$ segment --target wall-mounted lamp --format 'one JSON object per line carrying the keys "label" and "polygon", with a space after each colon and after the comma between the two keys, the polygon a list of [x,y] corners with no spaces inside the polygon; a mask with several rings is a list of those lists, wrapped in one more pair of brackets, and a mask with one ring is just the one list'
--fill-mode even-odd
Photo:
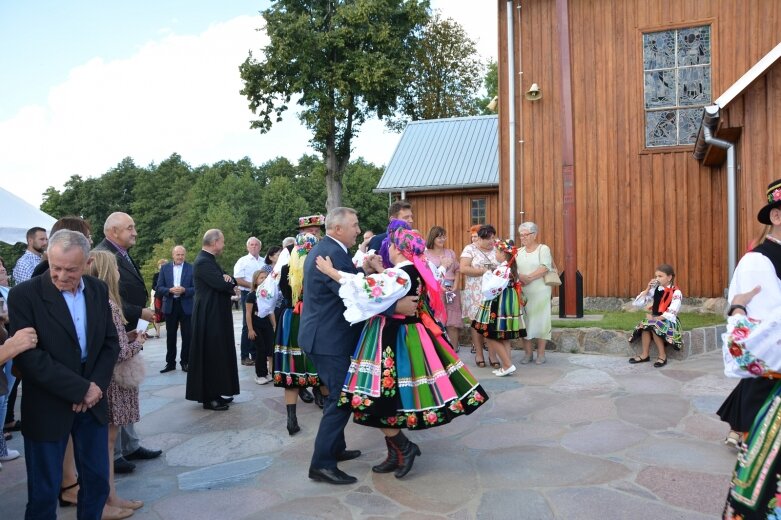
{"label": "wall-mounted lamp", "polygon": [[491,111],[496,112],[497,107],[498,103],[498,96],[494,96],[492,100],[486,105],[486,108]]}
{"label": "wall-mounted lamp", "polygon": [[540,99],[542,95],[539,85],[535,83],[533,83],[525,94],[526,99],[530,101],[536,101]]}

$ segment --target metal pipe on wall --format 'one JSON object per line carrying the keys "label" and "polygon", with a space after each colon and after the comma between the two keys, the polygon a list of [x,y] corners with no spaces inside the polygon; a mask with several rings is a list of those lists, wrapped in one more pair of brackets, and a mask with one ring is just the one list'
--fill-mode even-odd
{"label": "metal pipe on wall", "polygon": [[509,192],[509,222],[510,230],[509,237],[514,240],[516,235],[515,214],[516,196],[515,198],[516,155],[515,108],[515,78],[514,55],[513,0],[508,0],[507,5],[507,26],[508,78],[508,100],[509,122],[509,182],[508,186]]}
{"label": "metal pipe on wall", "polygon": [[[524,200],[524,149],[525,145],[523,128],[524,122],[523,113],[524,107],[522,102],[518,105],[519,125],[519,130],[518,143],[519,147],[518,176],[519,191],[518,212],[521,222],[525,221]],[[521,93],[523,90],[523,80],[522,48],[521,3],[516,6],[517,14],[518,40],[518,81]],[[510,235],[515,239],[516,228],[514,225]]]}
{"label": "metal pipe on wall", "polygon": [[718,105],[704,107],[702,127],[704,143],[727,150],[727,231],[728,239],[727,244],[728,250],[727,254],[728,280],[732,279],[737,262],[737,205],[736,158],[735,143],[718,138],[713,135],[713,131],[717,126],[720,115]]}

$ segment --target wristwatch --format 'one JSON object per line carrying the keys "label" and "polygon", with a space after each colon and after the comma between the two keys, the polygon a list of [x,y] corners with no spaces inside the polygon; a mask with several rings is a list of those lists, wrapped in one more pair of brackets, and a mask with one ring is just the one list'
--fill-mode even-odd
{"label": "wristwatch", "polygon": [[748,314],[745,306],[737,304],[732,304],[728,309],[726,314],[729,318],[733,314],[735,310],[742,310],[744,314]]}

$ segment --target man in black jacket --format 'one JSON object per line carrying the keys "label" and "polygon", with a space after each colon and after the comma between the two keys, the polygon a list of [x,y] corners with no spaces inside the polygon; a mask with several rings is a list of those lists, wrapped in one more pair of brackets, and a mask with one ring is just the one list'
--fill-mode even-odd
{"label": "man in black jacket", "polygon": [[[133,219],[126,213],[116,212],[109,215],[104,224],[105,239],[93,249],[109,251],[116,256],[120,277],[119,285],[122,301],[123,313],[127,321],[127,330],[134,330],[140,318],[150,322],[154,316],[154,311],[147,307],[148,293],[139,268],[130,256],[129,250],[136,242],[137,233]],[[121,427],[115,446],[114,459],[114,468],[117,473],[131,473],[135,467],[131,460],[153,459],[161,454],[162,450],[150,450],[141,446],[133,424]]]}
{"label": "man in black jacket", "polygon": [[108,289],[102,281],[83,274],[88,262],[89,244],[84,234],[62,229],[51,237],[49,252],[49,273],[20,284],[11,290],[8,301],[11,334],[31,326],[37,333],[36,347],[17,356],[13,362],[24,378],[22,407],[28,489],[27,518],[55,518],[57,509],[57,501],[62,475],[63,459],[69,436],[73,438],[80,486],[77,517],[100,519],[109,492],[108,425],[108,409],[105,395],[119,351],[118,338],[108,302]]}

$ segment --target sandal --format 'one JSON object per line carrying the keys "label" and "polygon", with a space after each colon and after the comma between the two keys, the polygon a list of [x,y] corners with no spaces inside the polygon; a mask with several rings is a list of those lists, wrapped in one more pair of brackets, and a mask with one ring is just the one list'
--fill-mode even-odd
{"label": "sandal", "polygon": [[654,364],[653,366],[657,368],[659,368],[665,366],[667,363],[667,358],[657,358],[657,360]]}
{"label": "sandal", "polygon": [[471,354],[476,354],[476,350],[474,345],[471,345]]}
{"label": "sandal", "polygon": [[502,368],[501,367],[501,363],[497,361],[489,361],[491,366],[496,369]]}
{"label": "sandal", "polygon": [[4,432],[3,434],[5,442],[13,439],[13,434],[10,432]]}
{"label": "sandal", "polygon": [[486,363],[484,359],[482,360],[478,360],[476,356],[475,358],[475,362],[477,367],[484,368],[486,367]]}
{"label": "sandal", "polygon": [[72,485],[66,487],[62,487],[60,491],[58,499],[60,507],[77,506],[77,501],[72,502],[64,499],[63,494],[66,491],[75,488],[80,485],[78,481]]}
{"label": "sandal", "polygon": [[635,364],[639,363],[648,362],[650,361],[650,355],[644,358],[637,356],[631,358],[627,361],[631,364]]}

